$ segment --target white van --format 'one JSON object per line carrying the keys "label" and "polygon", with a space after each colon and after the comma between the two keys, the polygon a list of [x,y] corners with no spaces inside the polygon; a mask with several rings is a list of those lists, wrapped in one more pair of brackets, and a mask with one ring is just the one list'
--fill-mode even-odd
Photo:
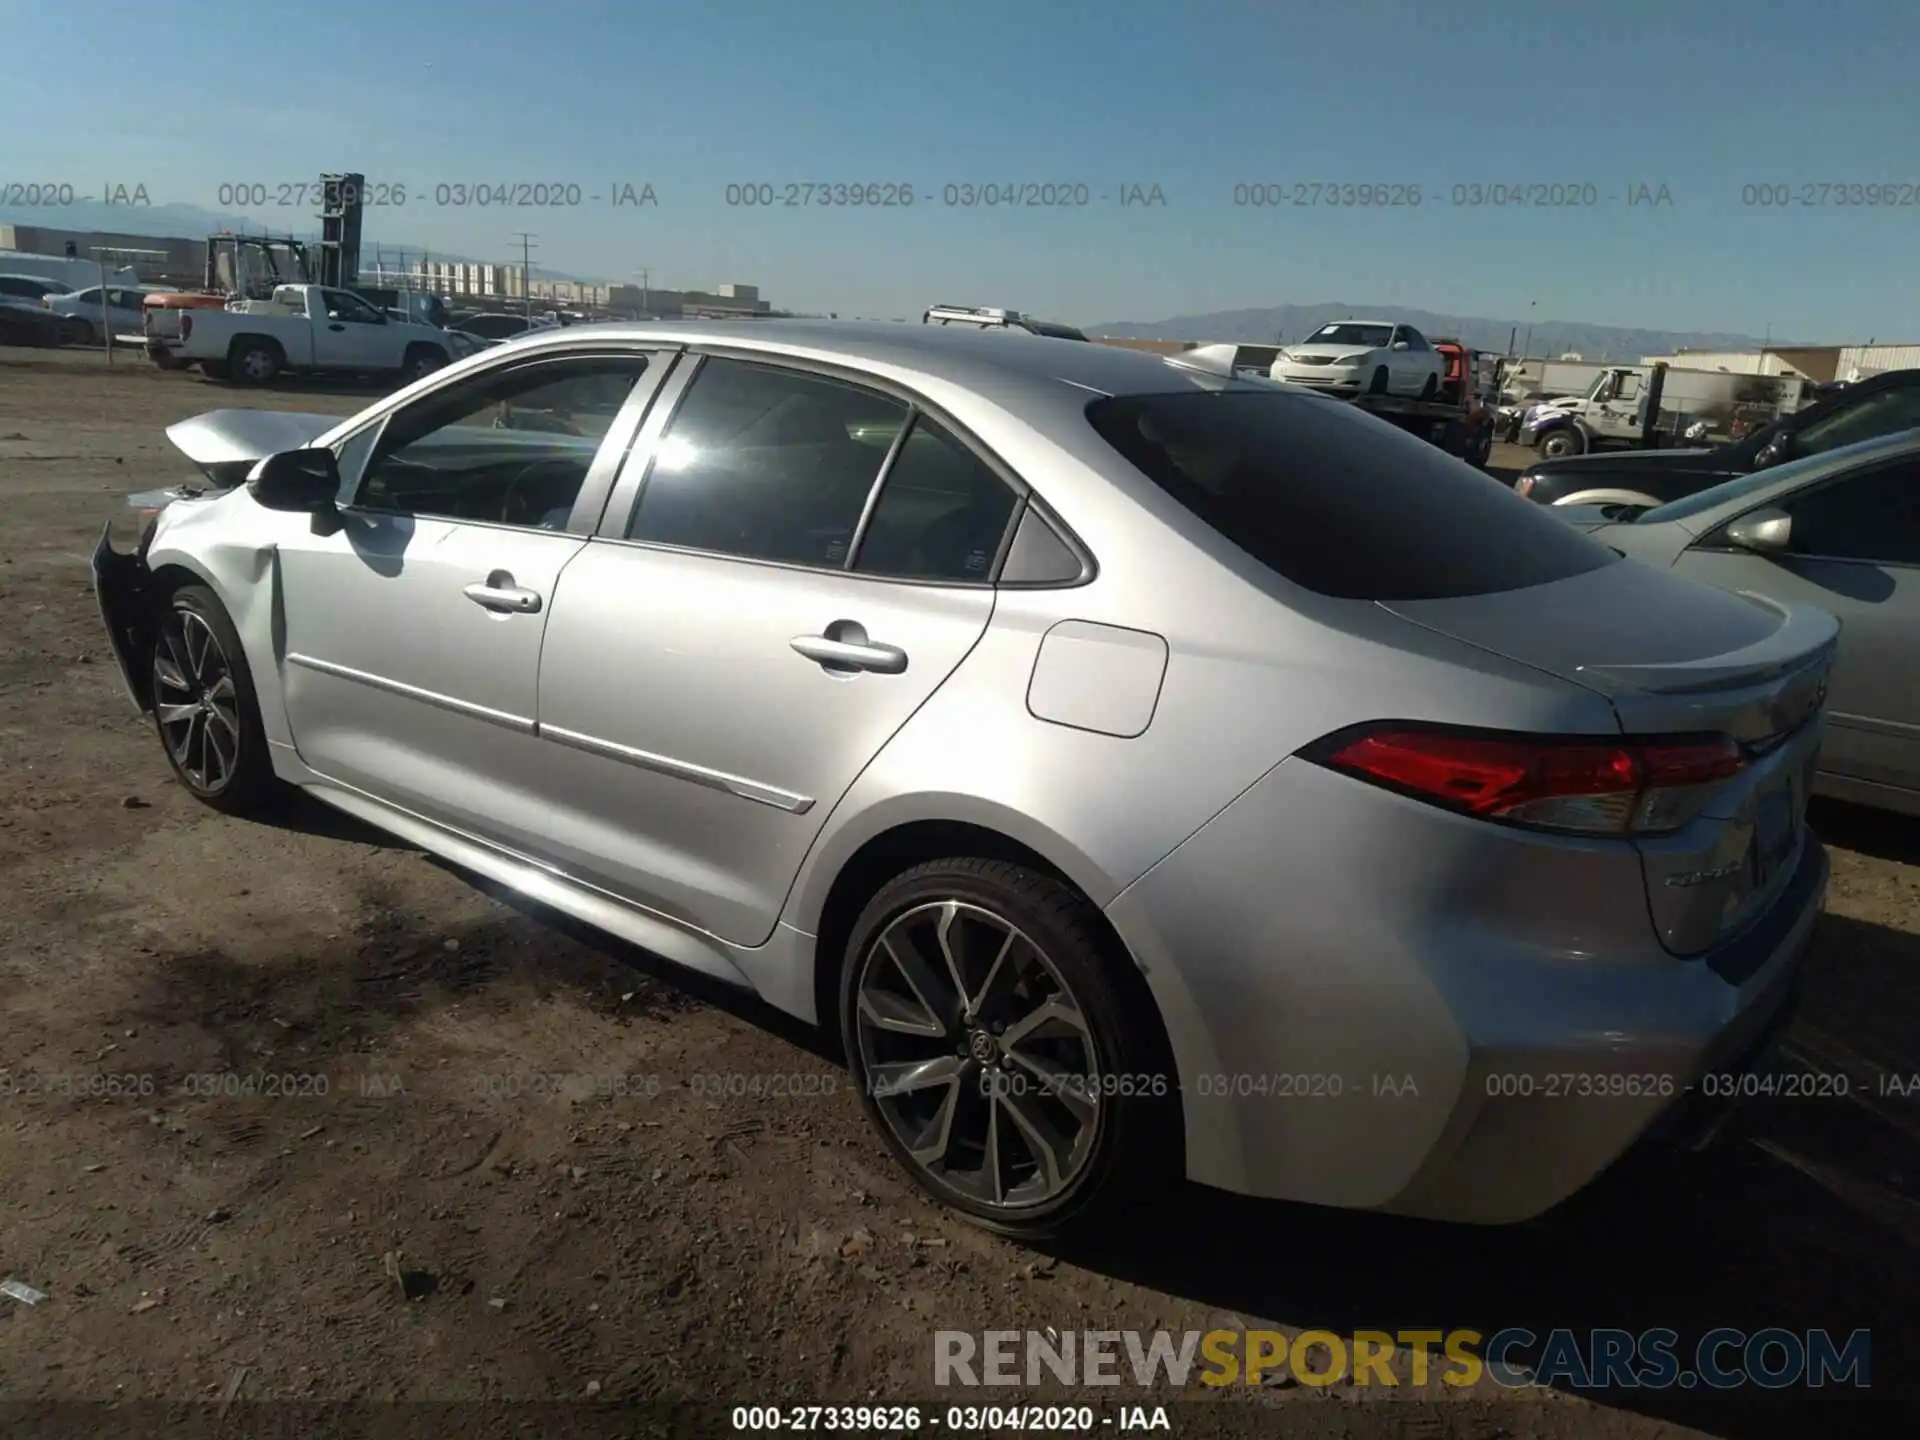
{"label": "white van", "polygon": [[[63,283],[69,293],[100,284],[102,277],[100,263],[90,259],[72,259],[4,250],[0,250],[0,274],[43,276]],[[109,285],[136,286],[142,282],[132,266],[114,266],[108,263],[105,279]]]}

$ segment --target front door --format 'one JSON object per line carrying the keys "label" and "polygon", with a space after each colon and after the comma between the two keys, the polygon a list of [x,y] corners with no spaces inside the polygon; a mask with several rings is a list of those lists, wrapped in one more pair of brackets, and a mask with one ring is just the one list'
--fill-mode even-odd
{"label": "front door", "polygon": [[745,946],[766,941],[812,840],[853,780],[978,642],[993,609],[992,575],[1016,493],[956,436],[891,395],[796,369],[708,357],[663,432],[637,445],[621,481],[602,532],[565,571],[547,634],[540,678],[539,728],[555,752],[547,770],[555,859],[565,870],[690,927]]}
{"label": "front door", "polygon": [[561,571],[583,546],[626,438],[648,374],[646,356],[610,354],[508,363],[433,390],[387,418],[357,478],[337,533],[303,535],[278,552],[285,630],[282,670],[288,716],[298,753],[316,772],[435,821],[505,845],[529,848],[541,829],[540,746],[534,734],[540,645]]}
{"label": "front door", "polygon": [[1789,552],[1771,557],[1736,548],[1699,546],[1683,554],[1677,572],[1724,588],[1819,606],[1842,621],[1838,651],[1830,682],[1827,729],[1819,767],[1825,772],[1907,789],[1920,788],[1920,666],[1915,663],[1916,637],[1920,637],[1920,462],[1906,460],[1807,489],[1779,506],[1793,518]]}
{"label": "front door", "polygon": [[314,362],[317,367],[345,370],[379,370],[400,367],[399,333],[387,323],[387,317],[362,298],[347,291],[328,289],[319,291],[324,315],[313,321]]}

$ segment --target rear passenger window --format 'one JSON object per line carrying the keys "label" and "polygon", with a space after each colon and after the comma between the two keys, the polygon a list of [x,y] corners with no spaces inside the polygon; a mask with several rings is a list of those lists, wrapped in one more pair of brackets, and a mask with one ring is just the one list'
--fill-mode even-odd
{"label": "rear passenger window", "polygon": [[860,387],[798,371],[709,357],[701,368],[660,442],[627,533],[633,539],[751,559],[842,569],[880,468],[909,415],[906,404]]}
{"label": "rear passenger window", "polygon": [[1017,502],[1014,492],[968,448],[938,423],[921,414],[916,419],[887,477],[853,566],[859,573],[959,583],[982,583],[990,578],[993,563]]}

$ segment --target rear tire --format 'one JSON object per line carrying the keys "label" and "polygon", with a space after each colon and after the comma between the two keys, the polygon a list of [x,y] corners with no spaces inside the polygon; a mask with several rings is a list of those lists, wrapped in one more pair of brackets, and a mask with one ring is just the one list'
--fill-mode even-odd
{"label": "rear tire", "polygon": [[1051,875],[1004,861],[956,856],[915,866],[886,884],[867,904],[849,939],[841,972],[840,1014],[848,1061],[863,1107],[896,1159],[926,1192],[987,1229],[1027,1240],[1100,1230],[1179,1177],[1183,1158],[1177,1084],[1151,999],[1128,957],[1116,954],[1094,905]]}
{"label": "rear tire", "polygon": [[402,376],[404,382],[412,383],[446,366],[450,362],[445,353],[431,346],[419,345],[409,348],[403,363]]}
{"label": "rear tire", "polygon": [[264,385],[272,383],[279,375],[284,367],[284,357],[278,345],[264,339],[244,339],[235,342],[229,353],[227,371],[236,379],[251,385]]}
{"label": "rear tire", "polygon": [[278,798],[281,788],[273,770],[253,682],[240,639],[223,605],[211,589],[196,584],[181,586],[168,596],[153,638],[149,658],[154,722],[170,767],[187,790],[208,806],[234,816],[260,812]]}
{"label": "rear tire", "polygon": [[1368,392],[1372,395],[1384,395],[1388,393],[1389,381],[1389,372],[1386,366],[1375,367],[1371,377]]}

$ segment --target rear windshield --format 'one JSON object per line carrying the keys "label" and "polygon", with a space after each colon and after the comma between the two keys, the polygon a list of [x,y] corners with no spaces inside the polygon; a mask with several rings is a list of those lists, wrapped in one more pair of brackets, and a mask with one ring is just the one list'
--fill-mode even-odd
{"label": "rear windshield", "polygon": [[1328,596],[1384,601],[1458,597],[1513,590],[1553,582],[1619,562],[1620,556],[1549,512],[1421,439],[1336,401],[1266,389],[1127,396],[1093,401],[1086,412],[1095,430],[1141,472],[1233,543],[1292,583]]}

